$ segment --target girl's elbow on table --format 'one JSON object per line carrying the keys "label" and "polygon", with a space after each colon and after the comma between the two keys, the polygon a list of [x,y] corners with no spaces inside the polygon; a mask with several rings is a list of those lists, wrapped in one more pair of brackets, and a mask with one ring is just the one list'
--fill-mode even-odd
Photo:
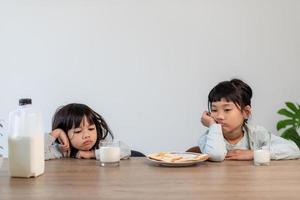
{"label": "girl's elbow on table", "polygon": [[227,152],[222,152],[224,153],[220,152],[208,152],[210,162],[211,161],[220,162],[224,161],[225,157]]}

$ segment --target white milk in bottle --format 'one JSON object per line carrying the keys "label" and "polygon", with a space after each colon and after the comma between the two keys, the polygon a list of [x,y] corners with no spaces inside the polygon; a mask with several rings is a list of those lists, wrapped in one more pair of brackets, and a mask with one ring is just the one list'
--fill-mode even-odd
{"label": "white milk in bottle", "polygon": [[9,136],[8,140],[9,150],[9,163],[10,175],[13,177],[36,177],[44,173],[44,167],[45,163],[44,158],[44,133],[42,123],[42,117],[40,112],[35,111],[31,104],[31,99],[19,99],[19,108],[9,114]]}

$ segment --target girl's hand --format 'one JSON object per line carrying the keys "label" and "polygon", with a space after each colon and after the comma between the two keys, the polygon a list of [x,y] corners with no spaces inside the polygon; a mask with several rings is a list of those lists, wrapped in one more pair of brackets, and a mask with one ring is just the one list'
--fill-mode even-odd
{"label": "girl's hand", "polygon": [[253,160],[253,152],[252,150],[248,150],[236,149],[238,150],[234,150],[228,151],[228,152],[225,158],[227,160]]}
{"label": "girl's hand", "polygon": [[54,138],[58,139],[60,143],[60,146],[59,147],[61,152],[68,152],[70,149],[69,140],[65,132],[61,129],[56,129],[52,131],[51,134]]}
{"label": "girl's hand", "polygon": [[94,150],[88,151],[79,150],[76,155],[76,158],[79,159],[88,159],[95,158],[95,152]]}
{"label": "girl's hand", "polygon": [[211,117],[210,113],[206,111],[204,111],[201,118],[201,122],[204,126],[208,127],[215,123],[216,123],[216,122],[213,117]]}

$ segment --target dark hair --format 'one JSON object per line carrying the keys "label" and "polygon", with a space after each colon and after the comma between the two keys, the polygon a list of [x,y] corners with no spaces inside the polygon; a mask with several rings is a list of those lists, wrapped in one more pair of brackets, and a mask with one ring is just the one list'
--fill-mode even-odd
{"label": "dark hair", "polygon": [[[74,103],[72,103],[58,108],[53,117],[52,122],[52,130],[57,129],[62,129],[67,135],[67,133],[70,129],[79,127],[83,118],[86,117],[87,120],[89,124],[95,124],[97,133],[97,139],[95,145],[91,148],[93,149],[98,148],[99,142],[100,140],[105,139],[109,134],[113,139],[113,135],[110,129],[105,121],[101,115],[96,112],[86,105],[82,104]],[[76,149],[70,145],[71,151],[71,157],[75,157],[78,151],[77,149]],[[58,139],[57,142],[59,143]]]}
{"label": "dark hair", "polygon": [[249,85],[248,85],[244,82],[241,80],[237,79],[233,79],[229,81],[224,81],[217,84],[210,92],[208,96],[208,110],[211,111],[211,106],[213,102],[221,101],[222,97],[223,98],[227,101],[231,101],[242,110],[247,106],[251,106],[252,90]]}

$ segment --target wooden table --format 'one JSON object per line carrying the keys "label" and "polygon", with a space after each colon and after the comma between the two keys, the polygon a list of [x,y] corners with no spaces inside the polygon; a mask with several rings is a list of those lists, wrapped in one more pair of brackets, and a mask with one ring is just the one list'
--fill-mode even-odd
{"label": "wooden table", "polygon": [[204,199],[240,199],[244,200],[249,199],[278,199],[282,200],[287,199],[300,199],[300,160],[280,161],[272,161],[270,166],[253,166],[251,161],[226,161],[221,163],[211,162],[204,162],[192,167],[183,167],[179,168],[165,167],[159,167],[151,164],[144,158],[130,158],[132,159],[121,161],[120,167],[105,168],[99,166],[97,160],[87,160],[65,159],[46,161],[45,174],[37,178],[10,178],[8,170],[8,159],[4,160],[4,164],[0,170],[0,199],[21,199],[25,200],[30,199],[81,199],[85,200],[92,199],[139,199],[144,200],[149,199],[153,200],[160,199],[177,199],[186,200],[195,199],[199,200]]}

